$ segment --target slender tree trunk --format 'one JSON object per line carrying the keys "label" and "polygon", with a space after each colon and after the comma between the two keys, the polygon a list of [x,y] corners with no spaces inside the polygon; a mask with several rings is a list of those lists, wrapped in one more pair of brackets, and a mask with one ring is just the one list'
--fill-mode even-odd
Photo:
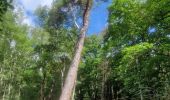
{"label": "slender tree trunk", "polygon": [[53,83],[56,81],[53,80],[52,84],[49,95],[48,96],[48,100],[52,100],[52,96],[54,89],[55,84]]}
{"label": "slender tree trunk", "polygon": [[11,94],[11,85],[9,83],[8,90],[8,97],[10,100]]}
{"label": "slender tree trunk", "polygon": [[107,74],[106,76],[107,70],[107,63],[105,61],[102,65],[102,83],[101,96],[101,100],[105,100],[105,86],[106,78]]}
{"label": "slender tree trunk", "polygon": [[46,72],[45,74],[44,72],[43,77],[41,84],[40,96],[40,100],[45,100],[45,98],[44,94],[45,90],[44,91],[46,77]]}
{"label": "slender tree trunk", "polygon": [[5,86],[3,94],[3,96],[2,100],[5,100],[6,94],[6,86]]}
{"label": "slender tree trunk", "polygon": [[78,66],[80,62],[81,54],[83,48],[85,36],[88,26],[88,21],[90,9],[90,0],[87,0],[86,6],[84,11],[83,20],[83,26],[80,31],[80,35],[79,40],[78,40],[75,54],[71,64],[66,78],[63,89],[62,90],[62,94],[61,92],[60,99],[58,100],[70,100],[72,96],[73,90],[76,83],[77,76]]}
{"label": "slender tree trunk", "polygon": [[64,85],[64,79],[66,67],[65,60],[64,61],[64,66],[62,70],[61,71],[61,91],[63,89]]}
{"label": "slender tree trunk", "polygon": [[143,100],[143,97],[142,88],[139,82],[140,94],[140,100]]}
{"label": "slender tree trunk", "polygon": [[72,98],[71,100],[75,100],[75,88],[77,87],[74,86],[72,95],[71,99]]}

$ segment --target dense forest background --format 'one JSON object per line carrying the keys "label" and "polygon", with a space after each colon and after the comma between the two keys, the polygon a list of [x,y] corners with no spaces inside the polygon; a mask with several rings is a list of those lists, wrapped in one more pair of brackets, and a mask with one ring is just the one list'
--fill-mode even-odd
{"label": "dense forest background", "polygon": [[[81,57],[76,84],[72,98],[74,100],[170,100],[170,0],[113,0],[108,10],[109,10],[108,27],[99,34],[97,35],[86,35],[83,51]],[[40,6],[35,12],[38,19],[36,22],[36,27],[31,27],[23,23],[23,12],[15,3],[15,1],[4,0],[0,0],[0,100],[58,100],[61,93],[67,73],[75,52],[75,46],[79,37],[80,28],[82,25],[76,23],[77,19],[82,21],[83,12],[86,0],[78,0],[74,7],[70,7],[69,0],[54,0],[51,8],[44,6]],[[107,2],[107,0],[98,0],[99,4],[103,2]]]}

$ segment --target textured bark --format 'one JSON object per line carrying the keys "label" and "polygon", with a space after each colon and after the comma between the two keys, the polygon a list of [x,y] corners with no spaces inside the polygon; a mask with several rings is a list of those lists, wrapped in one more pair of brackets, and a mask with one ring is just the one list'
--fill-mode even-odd
{"label": "textured bark", "polygon": [[46,74],[43,74],[43,79],[41,83],[40,98],[40,100],[45,100],[44,91],[45,84]]}
{"label": "textured bark", "polygon": [[90,9],[90,0],[87,0],[87,3],[84,11],[83,18],[83,26],[80,31],[80,35],[77,43],[75,54],[69,69],[64,85],[64,86],[62,90],[62,94],[61,92],[60,99],[58,100],[70,100],[72,96],[73,90],[76,83],[77,76],[78,66],[80,62],[81,54],[83,48],[85,36],[88,26],[88,21]]}

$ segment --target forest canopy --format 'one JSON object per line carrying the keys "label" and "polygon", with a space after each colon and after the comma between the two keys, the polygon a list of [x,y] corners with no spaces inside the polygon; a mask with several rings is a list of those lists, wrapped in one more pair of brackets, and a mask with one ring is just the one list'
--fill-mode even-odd
{"label": "forest canopy", "polygon": [[[169,100],[170,98],[170,0],[112,0],[112,2],[109,0],[53,0],[51,7],[45,6],[39,6],[33,13],[35,16],[34,25],[31,26],[24,23],[24,9],[15,2],[18,0],[0,0],[0,100]],[[97,34],[91,33],[92,35],[87,34],[88,29],[90,24],[97,26],[96,23],[90,23],[91,10],[107,2],[109,2],[107,27],[103,27],[103,31]],[[67,97],[64,96],[68,93]]]}

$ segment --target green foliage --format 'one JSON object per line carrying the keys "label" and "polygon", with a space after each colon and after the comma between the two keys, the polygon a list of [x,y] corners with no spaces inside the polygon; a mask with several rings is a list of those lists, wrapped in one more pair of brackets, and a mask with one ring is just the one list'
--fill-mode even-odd
{"label": "green foliage", "polygon": [[129,61],[130,59],[132,61],[139,58],[140,56],[148,52],[149,49],[150,51],[153,47],[153,44],[145,43],[141,43],[134,46],[131,46],[123,49],[122,52],[123,55],[122,62],[125,62],[126,65]]}
{"label": "green foliage", "polygon": [[[109,9],[109,13],[108,28],[105,35],[101,37],[96,35],[88,36],[85,40],[85,46],[83,50],[81,63],[79,68],[77,84],[75,91],[75,99],[78,100],[116,100],[120,99],[127,100],[169,100],[170,98],[170,33],[170,15],[170,0],[114,0]],[[31,28],[25,25],[18,24],[17,14],[9,9],[11,3],[6,0],[0,0],[0,17],[3,21],[0,22],[0,99],[5,100],[54,100],[59,97],[70,63],[74,54],[75,46],[79,30],[74,25],[76,20],[72,17],[76,16],[76,18],[82,17],[86,1],[78,0],[79,2],[71,4],[69,0],[55,0],[53,3],[52,8],[42,7],[38,8],[35,13],[38,19],[36,28]],[[70,3],[73,7],[73,11],[71,11]],[[76,14],[73,16],[72,13]]]}
{"label": "green foliage", "polygon": [[11,0],[10,1],[10,2],[7,0],[1,0],[0,3],[0,20],[2,20],[1,16],[2,18],[2,15],[4,15],[6,11],[7,11],[9,7],[12,8],[11,4],[9,4],[13,1]]}
{"label": "green foliage", "polygon": [[[32,99],[34,100],[41,99],[52,99],[59,98],[60,93],[63,86],[64,81],[70,62],[72,58],[75,44],[75,42],[77,39],[77,30],[74,28],[70,28],[69,30],[64,26],[65,20],[64,13],[61,12],[60,9],[63,5],[62,3],[60,4],[54,2],[54,6],[50,9],[46,7],[39,7],[36,11],[36,13],[38,17],[39,23],[38,21],[39,28],[35,28],[31,30],[31,37],[34,49],[33,56],[34,64],[27,69],[24,74],[24,78],[25,84],[23,92],[22,90],[23,95],[20,97],[24,100],[28,100]],[[34,91],[34,93],[31,92]]]}
{"label": "green foliage", "polygon": [[[119,81],[119,83],[113,85],[113,87],[117,86],[117,90],[112,91],[122,91],[118,94],[113,97],[117,98],[144,99],[148,100],[157,99],[169,99],[167,93],[167,86],[169,86],[169,67],[168,69],[170,56],[169,55],[169,49],[170,38],[168,37],[169,31],[168,27],[169,23],[168,17],[169,11],[169,5],[168,7],[169,1],[167,0],[162,0],[158,2],[155,0],[148,0],[144,1],[136,0],[115,0],[109,9],[110,13],[109,20],[109,28],[107,33],[105,37],[105,44],[104,49],[109,60],[109,64],[114,74],[110,74],[110,77],[114,77],[113,82]],[[151,33],[151,29],[155,30]],[[124,85],[116,85],[122,83]]]}
{"label": "green foliage", "polygon": [[19,96],[21,92],[19,91],[21,90],[23,86],[22,82],[23,77],[22,75],[25,67],[28,67],[30,63],[30,59],[28,57],[30,56],[30,52],[34,51],[33,50],[33,48],[31,46],[31,41],[27,36],[27,27],[25,26],[21,26],[17,24],[16,24],[13,13],[9,11],[3,16],[4,21],[1,23],[0,27],[2,27],[2,29],[0,32],[1,33],[0,38],[0,47],[1,45],[0,52],[0,60],[1,58],[0,65],[1,66],[0,77],[1,82],[0,85],[1,89],[0,94],[0,99],[7,100],[12,100],[21,98]]}
{"label": "green foliage", "polygon": [[[58,22],[60,27],[55,28],[51,28],[51,27],[48,23],[49,20],[55,20],[51,18],[51,13],[47,13],[53,10],[45,7],[39,9],[36,13],[39,19],[39,23],[38,23],[40,27],[36,28],[29,28],[23,24],[22,26],[17,23],[16,15],[11,11],[7,11],[7,12],[3,17],[4,21],[0,25],[0,47],[1,45],[0,52],[0,60],[1,58],[0,64],[1,68],[0,73],[0,81],[1,79],[0,88],[1,86],[0,95],[0,99],[5,100],[35,100],[44,98],[51,99],[58,98],[62,87],[62,83],[64,82],[65,75],[68,69],[73,53],[75,42],[77,38],[77,32],[75,28],[71,28],[68,30],[63,27],[63,23]],[[46,13],[43,11],[47,11]]]}
{"label": "green foliage", "polygon": [[100,45],[99,45],[101,40],[100,38],[94,35],[93,36],[87,37],[85,41],[85,46],[83,52],[82,60],[81,64],[79,68],[79,73],[76,90],[76,100],[82,100],[87,97],[92,99],[100,99],[100,95],[101,87],[100,81],[102,80],[101,73],[102,72],[101,67],[102,58],[101,57],[102,54]]}

